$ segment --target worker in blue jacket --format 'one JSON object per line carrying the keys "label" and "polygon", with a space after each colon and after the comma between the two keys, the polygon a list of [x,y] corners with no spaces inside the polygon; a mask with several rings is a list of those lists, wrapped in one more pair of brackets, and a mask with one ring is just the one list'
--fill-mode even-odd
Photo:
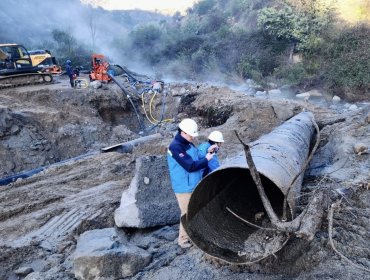
{"label": "worker in blue jacket", "polygon": [[[186,213],[191,194],[201,179],[202,177],[202,170],[208,166],[208,162],[215,156],[211,152],[207,153],[203,159],[199,159],[197,149],[192,142],[193,142],[194,138],[198,136],[198,127],[195,121],[191,119],[183,119],[178,126],[178,132],[168,149],[167,159],[169,168],[169,171],[172,187],[174,191],[179,205],[180,211],[182,216]],[[187,248],[191,246],[189,238],[180,222],[178,243],[181,248]]]}
{"label": "worker in blue jacket", "polygon": [[218,158],[217,153],[223,142],[224,144],[224,139],[222,133],[219,131],[214,131],[210,133],[208,137],[208,141],[207,141],[203,143],[198,146],[198,155],[200,159],[204,158],[208,152],[209,147],[214,147],[215,144],[216,146],[217,147],[211,150],[215,153],[213,157],[208,163],[208,167],[204,169],[203,173],[203,177],[217,169],[220,165]]}
{"label": "worker in blue jacket", "polygon": [[70,80],[71,87],[74,88],[74,71],[72,67],[72,63],[71,60],[67,60],[65,64],[65,69],[66,73],[68,76]]}

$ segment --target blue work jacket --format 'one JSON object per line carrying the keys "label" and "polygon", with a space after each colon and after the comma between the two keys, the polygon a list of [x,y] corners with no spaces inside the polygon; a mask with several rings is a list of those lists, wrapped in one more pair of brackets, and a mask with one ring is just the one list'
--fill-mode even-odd
{"label": "blue work jacket", "polygon": [[[220,166],[217,154],[217,152],[216,152],[213,157],[209,162],[208,160],[208,168],[204,169],[203,172],[203,177],[210,173],[216,169]],[[211,145],[208,141],[203,143],[198,146],[198,156],[200,159],[205,158],[206,154],[208,153],[208,149]]]}
{"label": "blue work jacket", "polygon": [[199,160],[198,155],[198,150],[192,143],[188,141],[184,138],[178,133],[170,145],[168,150],[167,159],[172,187],[175,193],[191,193],[202,178],[202,170],[207,167],[209,161],[205,158]]}
{"label": "blue work jacket", "polygon": [[66,72],[69,77],[73,77],[73,69],[71,65],[70,64],[66,64],[65,69]]}

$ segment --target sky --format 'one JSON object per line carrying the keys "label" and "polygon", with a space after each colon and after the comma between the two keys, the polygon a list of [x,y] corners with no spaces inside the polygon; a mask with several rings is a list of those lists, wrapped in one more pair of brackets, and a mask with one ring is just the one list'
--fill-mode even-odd
{"label": "sky", "polygon": [[167,14],[173,14],[177,11],[183,13],[196,2],[199,0],[81,0],[81,2],[86,3],[90,3],[94,5],[98,5],[107,10],[122,10],[139,9],[143,10],[156,11]]}

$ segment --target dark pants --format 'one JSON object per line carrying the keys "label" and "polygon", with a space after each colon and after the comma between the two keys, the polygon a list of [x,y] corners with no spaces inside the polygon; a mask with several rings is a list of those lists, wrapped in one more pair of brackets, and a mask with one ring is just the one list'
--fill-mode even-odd
{"label": "dark pants", "polygon": [[71,87],[74,88],[74,79],[72,74],[71,76],[69,76]]}

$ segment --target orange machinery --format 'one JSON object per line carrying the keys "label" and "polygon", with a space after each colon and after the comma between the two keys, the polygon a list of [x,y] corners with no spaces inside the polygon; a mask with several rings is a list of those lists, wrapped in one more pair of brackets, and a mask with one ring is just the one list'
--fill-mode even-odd
{"label": "orange machinery", "polygon": [[92,57],[92,69],[89,75],[91,81],[98,80],[104,82],[109,82],[111,79],[108,74],[108,72],[110,64],[105,60],[105,56],[101,54],[93,54]]}

